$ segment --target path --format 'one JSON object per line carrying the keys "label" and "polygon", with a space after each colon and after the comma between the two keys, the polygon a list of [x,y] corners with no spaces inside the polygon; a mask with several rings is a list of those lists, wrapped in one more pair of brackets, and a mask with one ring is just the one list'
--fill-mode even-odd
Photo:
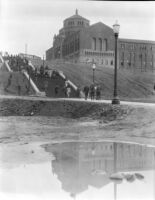
{"label": "path", "polygon": [[[63,100],[68,101],[74,101],[81,102],[81,101],[85,102],[102,103],[106,103],[111,104],[111,101],[113,100],[93,100],[89,99],[86,101],[85,99],[81,98],[53,98],[37,96],[22,96],[6,95],[0,95],[0,99],[20,99],[27,100],[44,101],[65,101]],[[155,103],[150,103],[136,102],[124,101],[120,101],[120,104],[123,105],[141,106],[148,106],[155,107]]]}

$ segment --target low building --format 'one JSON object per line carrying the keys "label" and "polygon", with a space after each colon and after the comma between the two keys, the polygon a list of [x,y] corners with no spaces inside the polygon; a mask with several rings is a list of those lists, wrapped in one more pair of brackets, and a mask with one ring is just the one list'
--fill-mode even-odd
{"label": "low building", "polygon": [[18,56],[20,56],[22,58],[27,58],[28,62],[29,60],[29,65],[33,66],[35,68],[39,69],[41,66],[42,64],[43,66],[44,60],[41,59],[41,57],[34,55],[27,54],[21,53],[19,53]]}
{"label": "low building", "polygon": [[20,58],[25,58],[37,60],[41,60],[41,57],[34,55],[27,54],[21,53],[19,53],[18,56],[22,57]]}

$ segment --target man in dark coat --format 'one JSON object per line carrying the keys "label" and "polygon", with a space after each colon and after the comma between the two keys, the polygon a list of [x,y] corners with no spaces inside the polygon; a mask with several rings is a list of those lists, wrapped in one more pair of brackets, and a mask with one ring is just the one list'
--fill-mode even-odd
{"label": "man in dark coat", "polygon": [[87,86],[85,86],[83,91],[84,91],[85,96],[85,100],[87,100],[89,92],[89,87]]}
{"label": "man in dark coat", "polygon": [[59,87],[60,86],[56,85],[55,90],[55,96],[57,96],[59,91]]}
{"label": "man in dark coat", "polygon": [[99,100],[101,97],[101,89],[100,85],[97,85],[96,90],[96,100]]}
{"label": "man in dark coat", "polygon": [[93,84],[90,86],[90,96],[91,100],[93,100],[95,96],[95,88]]}

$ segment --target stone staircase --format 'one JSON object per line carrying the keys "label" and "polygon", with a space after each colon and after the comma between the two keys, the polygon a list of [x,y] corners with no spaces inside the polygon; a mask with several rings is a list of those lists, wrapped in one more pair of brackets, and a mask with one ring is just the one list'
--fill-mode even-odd
{"label": "stone staircase", "polygon": [[[28,63],[29,67],[31,68],[28,73],[25,65],[25,68],[23,64],[22,69],[23,70],[18,71],[18,66],[15,65],[14,67],[9,65],[10,62],[6,59],[5,61],[1,55],[0,57],[0,70],[4,72],[8,72],[9,75],[6,75],[6,80],[2,82],[1,80],[1,85],[5,92],[7,91],[8,93],[24,95],[46,96],[49,97],[66,97],[65,86],[66,80],[71,89],[71,93],[70,97],[82,97],[84,96],[82,92],[78,90],[78,87],[71,81],[67,79],[67,78],[62,71],[56,70],[50,70],[51,75],[54,71],[55,71],[57,75],[55,77],[54,75],[50,76],[43,76],[40,74],[35,75],[35,68],[32,62],[30,60]],[[58,88],[58,93],[55,92],[56,88]],[[15,71],[13,70],[15,67]],[[25,81],[20,81],[23,80]]]}
{"label": "stone staircase", "polygon": [[[79,91],[78,87],[70,80],[69,80],[63,72],[64,71],[57,70],[57,69],[54,64],[53,65],[49,71],[50,76],[48,77],[38,75],[36,76],[33,74],[31,74],[31,76],[33,80],[38,87],[40,91],[45,91],[46,95],[46,96],[51,97],[65,97],[65,93],[64,89],[66,80],[67,80],[69,87],[70,85],[71,91],[71,97],[83,97],[84,95],[82,91]],[[52,71],[56,71],[57,73],[57,77],[50,75],[54,72]],[[58,87],[59,89],[59,91],[57,95],[55,93],[55,88]],[[42,63],[41,61],[39,65],[38,63],[38,67],[42,65]],[[32,63],[31,63],[32,65],[34,64]],[[78,94],[79,92],[80,94],[80,95]]]}
{"label": "stone staircase", "polygon": [[[33,80],[38,87],[40,91],[44,91],[45,92],[47,97],[55,97],[59,98],[62,97],[66,97],[65,90],[65,85],[66,79],[65,75],[61,72],[54,70],[52,70],[57,72],[56,74],[58,75],[51,75],[50,77],[43,76],[39,75],[37,75],[37,78],[35,75],[31,74],[31,76]],[[70,97],[79,97],[78,93],[78,89],[71,81],[67,80],[68,84],[69,85],[71,89],[71,93]],[[58,88],[58,93],[55,93],[55,89]],[[50,73],[52,74],[52,72]]]}
{"label": "stone staircase", "polygon": [[[9,93],[19,95],[32,95],[45,96],[45,93],[40,91],[34,82],[28,74],[26,70],[23,70],[18,72],[14,72],[11,68],[8,63],[8,60],[4,60],[1,54],[0,57],[0,69],[1,73],[0,75],[1,79],[0,84],[0,92],[6,94],[4,93]],[[32,65],[29,66],[33,67]]]}

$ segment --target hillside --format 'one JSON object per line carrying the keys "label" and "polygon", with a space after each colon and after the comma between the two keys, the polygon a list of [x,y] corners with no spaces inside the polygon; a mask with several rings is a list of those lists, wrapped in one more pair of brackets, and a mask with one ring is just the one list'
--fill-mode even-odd
{"label": "hillside", "polygon": [[[118,72],[118,94],[120,98],[127,99],[151,98],[154,96],[153,86],[155,82],[155,77],[154,73],[150,72],[144,72],[127,70],[123,69],[123,70],[119,69]],[[69,79],[78,86],[83,90],[83,86],[91,84],[93,79],[93,74],[92,69],[90,64],[85,64],[63,63],[56,63],[48,62],[48,66],[52,69],[56,69],[64,72],[64,73],[67,77]],[[113,85],[114,81],[113,79],[114,69],[110,68],[105,68],[98,66],[97,65],[95,72],[95,82],[100,84],[102,89],[102,97],[107,99],[112,97],[113,95]]]}
{"label": "hillside", "polygon": [[[153,87],[155,82],[155,77],[154,73],[150,72],[144,72],[129,70],[124,70],[118,69],[118,95],[121,100],[128,100],[147,101],[151,99],[153,103],[155,100]],[[47,64],[49,68],[61,71],[65,74],[66,77],[82,90],[85,85],[91,86],[93,79],[93,73],[92,69],[91,64],[81,64],[56,62],[49,62],[45,61],[45,67]],[[113,97],[114,69],[112,68],[107,68],[99,66],[96,66],[95,75],[95,83],[101,84],[102,92],[102,99],[110,99]],[[20,73],[16,72],[17,73],[13,73],[12,82],[11,86],[8,89],[8,93],[14,94],[18,94],[17,87],[19,81],[22,86],[22,95],[26,95],[26,90],[28,83]],[[4,94],[4,87],[8,84],[9,72],[0,71],[0,93]],[[42,61],[39,62],[41,63],[37,63],[38,67],[42,66]],[[36,67],[36,62],[35,65]]]}

